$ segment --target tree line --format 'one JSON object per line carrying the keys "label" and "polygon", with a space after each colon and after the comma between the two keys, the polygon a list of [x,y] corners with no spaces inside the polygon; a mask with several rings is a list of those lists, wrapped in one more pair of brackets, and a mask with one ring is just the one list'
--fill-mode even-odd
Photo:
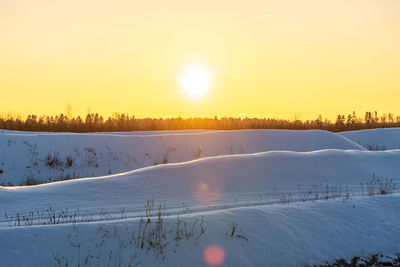
{"label": "tree line", "polygon": [[0,117],[0,129],[26,131],[72,132],[80,133],[85,132],[139,131],[168,130],[193,130],[197,129],[218,130],[262,129],[291,129],[296,130],[319,129],[335,132],[365,129],[395,127],[400,127],[400,116],[395,116],[391,113],[380,115],[376,112],[371,112],[367,111],[363,117],[357,117],[356,112],[346,115],[342,114],[338,115],[334,121],[324,119],[320,114],[316,119],[310,120],[296,120],[265,118],[237,118],[233,117],[195,118],[136,118],[132,115],[120,113],[114,113],[110,116],[106,118],[97,113],[90,113],[83,117],[78,116],[74,117],[62,114],[55,116],[41,115],[43,116],[30,115],[23,119],[19,116],[14,116]]}

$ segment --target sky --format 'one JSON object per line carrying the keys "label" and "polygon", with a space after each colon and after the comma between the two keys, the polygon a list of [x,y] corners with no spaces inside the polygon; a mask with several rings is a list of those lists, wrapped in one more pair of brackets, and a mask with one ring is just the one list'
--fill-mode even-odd
{"label": "sky", "polygon": [[[196,1],[178,0],[114,1],[0,0],[0,114],[54,114],[65,113],[67,104],[72,106],[73,115],[83,115],[90,111],[108,115],[114,112],[125,112],[140,117],[189,117],[240,116],[309,119],[322,115],[333,119],[337,113],[350,113],[354,110],[361,116],[367,110],[400,114],[400,1],[396,0],[268,0],[256,1],[208,0]],[[192,68],[203,68],[209,82],[206,93],[194,98],[187,94],[181,83],[186,71]]]}

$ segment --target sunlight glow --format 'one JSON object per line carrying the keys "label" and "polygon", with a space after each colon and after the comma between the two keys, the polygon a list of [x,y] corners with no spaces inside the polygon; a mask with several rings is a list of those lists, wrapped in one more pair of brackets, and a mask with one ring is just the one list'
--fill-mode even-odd
{"label": "sunlight glow", "polygon": [[210,76],[206,69],[202,67],[192,67],[185,70],[181,78],[181,84],[186,93],[190,98],[194,99],[198,99],[205,95],[205,93],[209,90],[210,84]]}
{"label": "sunlight glow", "polygon": [[116,111],[133,115],[137,118],[208,117],[271,117],[282,119],[314,120],[320,115],[334,121],[339,113],[349,114],[354,111],[359,115],[369,111],[400,114],[399,98],[400,94],[400,0],[308,1],[288,0],[284,1],[262,0],[246,1],[215,0],[195,1],[157,1],[157,9],[152,1],[32,1],[28,0],[0,1],[0,116],[21,115],[23,119],[30,114],[55,116],[65,112],[66,104],[70,102],[74,115],[84,117],[89,109],[106,117]]}

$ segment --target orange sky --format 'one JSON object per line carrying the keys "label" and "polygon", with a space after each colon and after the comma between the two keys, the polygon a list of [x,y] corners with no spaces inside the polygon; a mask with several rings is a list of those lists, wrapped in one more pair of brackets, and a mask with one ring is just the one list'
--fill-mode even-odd
{"label": "orange sky", "polygon": [[[243,1],[221,0],[186,1],[182,0],[156,1],[110,1],[0,0],[0,114],[10,112],[19,113],[54,114],[63,112],[70,101],[75,116],[85,114],[89,110],[107,115],[114,111],[127,112],[138,117],[203,116],[268,116],[293,119],[296,113],[301,119],[314,118],[319,114],[332,118],[338,113],[349,113],[355,109],[361,116],[366,110],[400,113],[400,1],[396,0],[281,0]],[[210,88],[204,96],[194,99],[187,95],[180,84],[185,69],[202,65],[210,76]]]}

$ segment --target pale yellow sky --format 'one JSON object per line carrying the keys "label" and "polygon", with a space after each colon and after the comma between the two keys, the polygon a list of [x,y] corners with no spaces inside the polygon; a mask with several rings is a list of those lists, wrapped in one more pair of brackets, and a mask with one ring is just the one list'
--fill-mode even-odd
{"label": "pale yellow sky", "polygon": [[[0,114],[9,112],[20,113],[53,114],[64,112],[67,102],[71,103],[75,115],[86,113],[88,109],[107,115],[114,111],[131,113],[139,117],[202,116],[237,116],[244,113],[250,116],[292,118],[297,114],[303,119],[314,118],[320,113],[331,118],[338,113],[349,113],[355,109],[360,115],[367,110],[400,113],[400,0],[278,0],[247,1],[217,0],[190,1],[184,0],[110,1],[0,0]],[[210,88],[203,98],[194,99],[185,94],[180,81],[186,68],[202,65],[210,75]]]}

